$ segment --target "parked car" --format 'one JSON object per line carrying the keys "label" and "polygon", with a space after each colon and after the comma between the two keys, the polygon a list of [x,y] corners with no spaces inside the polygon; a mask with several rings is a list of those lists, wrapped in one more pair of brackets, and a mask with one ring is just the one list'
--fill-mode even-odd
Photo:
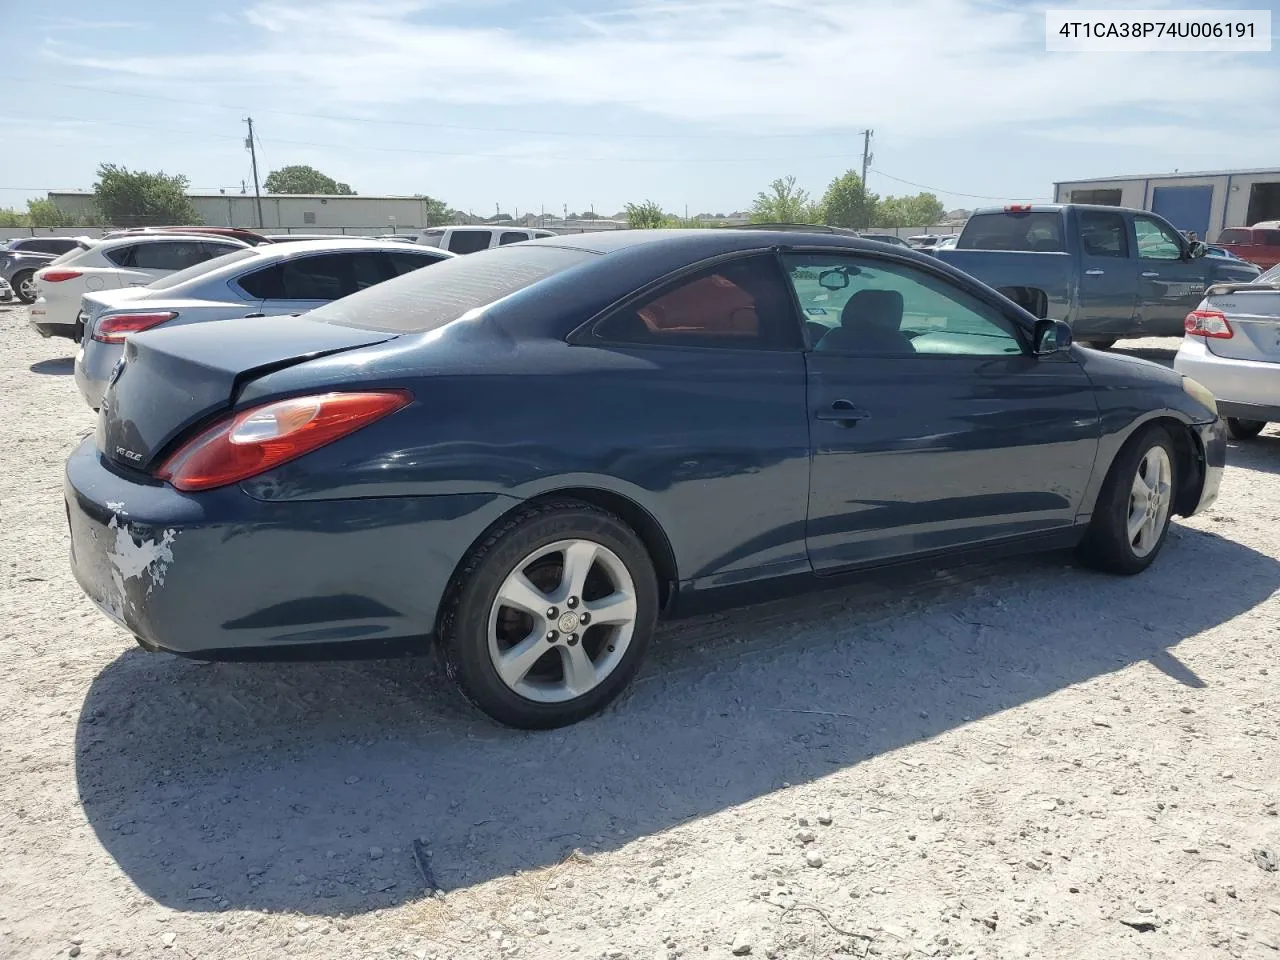
{"label": "parked car", "polygon": [[81,298],[86,292],[144,286],[164,276],[233,251],[247,248],[248,244],[232,238],[158,232],[131,234],[101,241],[37,271],[35,277],[38,298],[30,309],[30,325],[44,337],[56,336],[79,340],[81,332],[77,318]]}
{"label": "parked car", "polygon": [[1043,204],[977,209],[965,224],[954,249],[939,251],[936,256],[999,290],[1037,316],[1062,319],[1072,327],[1074,336],[1084,344],[1104,349],[1123,337],[1182,335],[1184,319],[1212,284],[1255,280],[1261,271],[1249,264],[1205,255],[1205,244],[1189,241],[1164,219],[1147,211],[1105,206]]}
{"label": "parked car", "polygon": [[1243,262],[1247,262],[1230,251],[1223,247],[1210,244],[1206,246],[1206,256],[1223,258]]}
{"label": "parked car", "polygon": [[338,233],[321,234],[317,233],[306,234],[294,233],[268,235],[265,239],[268,243],[286,243],[308,241],[328,241],[338,239],[371,239],[370,237],[357,235],[349,235]]}
{"label": "parked car", "polygon": [[103,401],[97,432],[71,454],[65,476],[73,571],[86,593],[148,648],[210,659],[321,656],[425,649],[431,636],[464,694],[498,721],[521,727],[553,727],[586,717],[617,696],[635,672],[658,618],[750,601],[860,570],[988,548],[1001,553],[1075,546],[1084,562],[1120,574],[1141,572],[1159,553],[1172,514],[1191,515],[1215,499],[1225,458],[1225,433],[1207,390],[1157,364],[1074,348],[1065,323],[1037,319],[986,286],[930,256],[831,233],[738,230],[644,230],[558,236],[451,259],[298,316],[162,327],[131,338]]}
{"label": "parked car", "polygon": [[936,244],[939,238],[939,235],[919,235],[907,238],[907,244],[914,249],[921,250],[931,250]]}
{"label": "parked car", "polygon": [[1276,222],[1257,223],[1252,227],[1234,227],[1225,229],[1220,232],[1217,239],[1217,245],[1264,270],[1271,268],[1280,262],[1280,223]]}
{"label": "parked car", "polygon": [[0,303],[14,303],[17,299],[16,294],[7,281],[0,277]]}
{"label": "parked car", "polygon": [[83,295],[78,320],[82,327],[82,344],[74,362],[74,380],[87,403],[97,410],[114,366],[123,353],[125,341],[144,330],[247,316],[260,317],[302,313],[411,271],[456,256],[440,249],[409,249],[403,244],[382,241],[332,238],[324,242],[273,243],[235,251],[162,278],[145,287],[107,290]]}
{"label": "parked car", "polygon": [[1203,383],[1216,397],[1219,411],[1226,419],[1228,432],[1235,440],[1256,437],[1269,422],[1280,422],[1280,265],[1276,265],[1252,284],[1223,284],[1210,287],[1205,298],[1185,320],[1185,336],[1174,361],[1174,369]]}
{"label": "parked car", "polygon": [[34,278],[35,272],[64,254],[79,247],[79,238],[61,237],[26,237],[12,239],[0,249],[0,277],[11,285],[22,302],[28,304],[36,301],[36,292]]}
{"label": "parked car", "polygon": [[955,248],[960,234],[950,234],[941,236],[937,239],[932,248],[932,252],[937,252],[942,250]]}
{"label": "parked car", "polygon": [[418,242],[423,245],[435,246],[459,254],[468,254],[491,248],[534,239],[555,236],[551,231],[501,226],[466,226],[427,228],[420,231]]}
{"label": "parked car", "polygon": [[912,246],[906,241],[892,234],[861,234],[862,238],[904,247]]}

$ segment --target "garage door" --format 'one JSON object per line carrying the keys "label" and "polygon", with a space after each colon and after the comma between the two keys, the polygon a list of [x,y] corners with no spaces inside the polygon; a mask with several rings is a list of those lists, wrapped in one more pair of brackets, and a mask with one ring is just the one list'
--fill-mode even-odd
{"label": "garage door", "polygon": [[1166,219],[1181,231],[1195,231],[1199,239],[1205,239],[1209,231],[1210,214],[1213,198],[1213,186],[1200,186],[1156,187],[1153,192],[1151,210]]}

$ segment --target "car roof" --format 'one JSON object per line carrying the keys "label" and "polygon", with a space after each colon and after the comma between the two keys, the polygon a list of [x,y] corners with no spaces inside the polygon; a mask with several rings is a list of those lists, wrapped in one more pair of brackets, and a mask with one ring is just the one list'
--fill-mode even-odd
{"label": "car roof", "polygon": [[408,245],[401,241],[370,238],[336,237],[331,239],[316,239],[264,244],[254,248],[264,256],[282,255],[286,256],[292,253],[371,249],[389,250],[402,252],[407,248],[416,248],[422,253],[433,256],[457,256],[451,252],[432,247],[426,247],[413,244]]}
{"label": "car roof", "polygon": [[771,247],[820,246],[838,246],[877,252],[883,250],[883,244],[847,234],[812,232],[796,229],[741,229],[727,228],[677,229],[613,230],[538,238],[528,241],[530,245],[555,246],[601,254],[641,247],[676,250],[700,259],[741,250]]}
{"label": "car roof", "polygon": [[223,235],[201,234],[188,234],[172,232],[156,232],[152,233],[134,233],[125,235],[106,237],[94,245],[95,248],[109,249],[143,243],[182,241],[209,242],[222,242],[250,247],[246,242],[235,237]]}
{"label": "car roof", "polygon": [[489,225],[450,225],[438,227],[427,227],[422,229],[426,231],[440,231],[451,230],[456,232],[501,231],[531,231],[539,228],[534,228],[516,224],[508,225],[496,224]]}

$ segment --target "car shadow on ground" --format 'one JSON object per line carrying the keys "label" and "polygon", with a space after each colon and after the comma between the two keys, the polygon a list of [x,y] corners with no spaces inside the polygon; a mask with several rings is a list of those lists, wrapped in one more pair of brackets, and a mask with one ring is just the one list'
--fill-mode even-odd
{"label": "car shadow on ground", "polygon": [[45,375],[71,375],[74,371],[74,357],[64,357],[39,361],[30,365],[29,370],[34,373]]}
{"label": "car shadow on ground", "polygon": [[[203,664],[130,650],[102,670],[85,698],[77,734],[77,779],[86,814],[101,843],[139,889],[165,906],[184,910],[253,909],[332,915],[371,911],[427,896],[411,844],[421,837],[438,886],[451,890],[562,861],[575,850],[607,850],[835,771],[1141,661],[1149,661],[1177,685],[1205,686],[1175,652],[1180,641],[1231,619],[1267,599],[1280,585],[1280,563],[1223,537],[1176,525],[1160,561],[1140,578],[1114,578],[1079,570],[1061,555],[942,571],[888,574],[859,585],[665,626],[630,692],[602,715],[562,731],[525,733],[499,728],[462,705],[428,659],[314,664]],[[1090,721],[1082,717],[1076,734],[1087,739]],[[1196,590],[1186,590],[1188,570],[1195,570]]]}

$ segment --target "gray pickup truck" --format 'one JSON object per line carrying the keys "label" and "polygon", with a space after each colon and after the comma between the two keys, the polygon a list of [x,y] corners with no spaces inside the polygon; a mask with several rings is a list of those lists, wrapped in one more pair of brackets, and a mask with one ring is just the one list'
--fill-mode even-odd
{"label": "gray pickup truck", "polygon": [[1182,336],[1186,315],[1197,307],[1208,286],[1221,282],[1248,283],[1261,274],[1252,264],[1205,256],[1205,244],[1187,239],[1163,218],[1146,211],[1107,206],[1043,204],[979,209],[971,215],[953,249],[938,251],[935,256],[995,288],[1037,316],[1063,320],[1072,327],[1075,340],[1102,349],[1125,337]]}

